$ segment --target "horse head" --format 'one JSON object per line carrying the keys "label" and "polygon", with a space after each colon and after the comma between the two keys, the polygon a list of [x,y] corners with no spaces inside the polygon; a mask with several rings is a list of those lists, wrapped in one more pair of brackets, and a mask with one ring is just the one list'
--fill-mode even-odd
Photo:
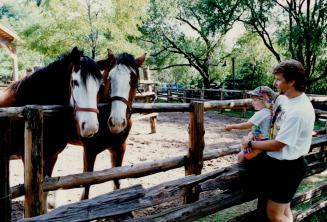
{"label": "horse head", "polygon": [[99,66],[90,58],[83,55],[76,47],[72,50],[71,55],[73,68],[72,69],[71,86],[70,84],[71,94],[70,103],[74,108],[75,112],[75,116],[79,129],[80,135],[83,137],[90,137],[94,135],[99,129],[97,101],[97,95],[102,82],[102,77]]}
{"label": "horse head", "polygon": [[108,95],[106,101],[109,102],[111,108],[110,115],[108,119],[108,125],[111,132],[117,134],[121,132],[126,128],[127,124],[130,119],[132,112],[132,104],[136,94],[138,84],[139,76],[139,72],[138,68],[144,63],[146,54],[143,55],[135,59],[133,55],[127,53],[123,53],[115,57],[109,49],[108,54],[108,59],[106,60],[98,61],[98,65],[106,67],[104,70],[104,88],[108,89],[103,91]]}

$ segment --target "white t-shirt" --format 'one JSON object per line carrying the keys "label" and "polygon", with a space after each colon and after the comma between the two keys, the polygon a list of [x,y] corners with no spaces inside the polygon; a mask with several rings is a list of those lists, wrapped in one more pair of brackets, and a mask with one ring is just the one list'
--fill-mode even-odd
{"label": "white t-shirt", "polygon": [[313,126],[314,128],[315,115],[313,107],[310,101],[306,95],[303,92],[300,96],[290,99],[287,98],[285,102],[282,105],[282,110],[279,114],[277,118],[275,123],[277,126],[277,134],[275,140],[282,142],[287,145],[281,150],[279,151],[270,151],[266,154],[276,159],[285,160],[293,160],[298,158],[308,153],[311,145]]}
{"label": "white t-shirt", "polygon": [[288,98],[284,95],[278,95],[276,99],[273,104],[273,111],[275,112],[278,107],[278,106],[282,106],[282,105],[287,99]]}
{"label": "white t-shirt", "polygon": [[249,122],[253,124],[252,129],[252,133],[256,141],[257,140],[265,140],[269,139],[269,134],[271,119],[271,110],[267,108],[263,108],[255,113],[248,121]]}
{"label": "white t-shirt", "polygon": [[271,131],[270,132],[270,139],[274,139],[276,137],[277,133],[279,130],[282,122],[281,118],[284,116],[280,114],[282,113],[280,112],[285,112],[285,109],[283,105],[288,99],[287,98],[285,95],[279,95],[276,99],[273,104],[272,113]]}

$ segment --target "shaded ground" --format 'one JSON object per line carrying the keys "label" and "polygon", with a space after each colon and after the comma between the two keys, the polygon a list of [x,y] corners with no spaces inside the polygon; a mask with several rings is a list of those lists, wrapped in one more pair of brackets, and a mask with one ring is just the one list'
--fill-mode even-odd
{"label": "shaded ground", "polygon": [[[142,162],[162,159],[186,154],[188,149],[188,123],[189,113],[159,113],[157,124],[157,133],[149,135],[150,129],[149,119],[140,120],[134,123],[128,139],[128,144],[123,165],[128,165]],[[236,123],[245,121],[239,118],[228,117],[221,115],[216,112],[207,112],[205,115],[205,150],[221,148],[238,143],[241,136],[246,135],[247,131],[240,131],[226,132],[223,130],[224,124],[231,123]],[[70,145],[60,154],[54,170],[53,176],[65,175],[82,172],[82,148]],[[177,169],[153,175],[135,179],[127,179],[121,181],[121,187],[127,187],[136,184],[141,184],[145,187],[149,187],[163,182],[180,178],[184,176],[184,168]],[[59,200],[59,205],[66,204],[78,201],[82,192],[81,188],[68,190],[58,191],[56,195],[56,200]],[[12,186],[23,183],[23,166],[21,160],[12,160],[10,163],[10,182]],[[231,164],[237,161],[234,155],[229,157],[220,158],[216,160],[206,161],[203,172],[208,172]],[[90,198],[92,197],[109,192],[113,190],[112,182],[91,186]],[[100,170],[105,169],[111,166],[109,156],[107,152],[103,152],[98,155],[95,166],[95,170]],[[13,222],[22,217],[23,213],[22,202],[23,198],[17,198],[13,206]],[[53,199],[53,194],[50,194],[49,200]]]}

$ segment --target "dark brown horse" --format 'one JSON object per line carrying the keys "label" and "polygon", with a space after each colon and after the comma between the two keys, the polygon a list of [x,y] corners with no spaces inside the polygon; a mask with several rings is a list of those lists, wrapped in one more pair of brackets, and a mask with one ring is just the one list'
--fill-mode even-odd
{"label": "dark brown horse", "polygon": [[[126,140],[132,125],[131,117],[132,109],[132,105],[137,89],[139,77],[139,72],[138,68],[142,65],[145,59],[145,54],[142,56],[136,59],[131,54],[123,53],[116,57],[109,51],[107,60],[98,61],[98,64],[103,71],[103,87],[99,95],[99,101],[103,103],[109,103],[109,107],[110,111],[101,109],[98,117],[100,125],[99,130],[92,138],[81,138],[84,146],[84,172],[93,171],[95,161],[97,154],[107,149],[111,154],[112,167],[117,167],[122,165],[122,163],[126,147]],[[87,199],[89,195],[89,190],[90,186],[86,186],[81,199]],[[119,180],[114,180],[114,188],[119,189],[120,185]]]}
{"label": "dark brown horse", "polygon": [[[99,125],[97,115],[98,111],[97,106],[97,96],[102,80],[102,76],[98,65],[91,59],[85,56],[75,47],[70,53],[61,57],[52,63],[28,76],[11,84],[0,96],[0,107],[10,107],[24,106],[29,104],[42,105],[51,105],[55,104],[62,105],[72,105],[75,110],[74,120],[66,115],[61,115],[44,121],[43,132],[43,139],[44,149],[43,153],[44,167],[44,176],[51,176],[52,171],[58,155],[66,146],[69,139],[70,131],[77,130],[79,135],[86,137],[92,136],[98,131]],[[16,120],[12,126],[12,135],[10,151],[10,156],[15,156],[24,160],[24,121],[20,120]]]}

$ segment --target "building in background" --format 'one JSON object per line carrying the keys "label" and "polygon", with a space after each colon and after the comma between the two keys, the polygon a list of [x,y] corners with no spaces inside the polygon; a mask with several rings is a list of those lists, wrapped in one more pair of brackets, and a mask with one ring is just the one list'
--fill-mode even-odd
{"label": "building in background", "polygon": [[16,44],[18,40],[18,37],[16,33],[12,30],[5,26],[1,24],[0,25],[0,48],[2,48],[6,50],[12,59],[13,66],[12,79],[14,81],[18,80],[18,63],[16,51]]}

